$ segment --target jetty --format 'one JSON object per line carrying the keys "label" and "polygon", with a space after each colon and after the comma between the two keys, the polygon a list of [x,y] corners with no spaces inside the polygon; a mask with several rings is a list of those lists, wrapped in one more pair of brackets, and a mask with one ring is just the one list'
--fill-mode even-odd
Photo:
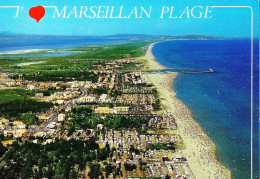
{"label": "jetty", "polygon": [[214,73],[215,71],[211,68],[207,70],[199,70],[193,69],[177,68],[165,68],[167,69],[155,70],[151,70],[143,71],[141,72],[152,73],[169,73],[174,72],[186,74],[190,74],[203,73]]}

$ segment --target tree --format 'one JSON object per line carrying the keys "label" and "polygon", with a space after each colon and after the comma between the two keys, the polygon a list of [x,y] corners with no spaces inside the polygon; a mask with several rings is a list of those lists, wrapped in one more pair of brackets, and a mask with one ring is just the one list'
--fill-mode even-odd
{"label": "tree", "polygon": [[54,171],[52,167],[50,166],[48,166],[48,168],[44,175],[44,176],[48,178],[52,178],[54,175]]}
{"label": "tree", "polygon": [[70,136],[74,133],[76,129],[75,130],[75,125],[71,125],[68,131],[68,136]]}
{"label": "tree", "polygon": [[7,150],[7,148],[3,146],[2,142],[0,140],[0,157],[2,157]]}
{"label": "tree", "polygon": [[77,179],[78,178],[77,173],[75,170],[76,169],[72,169],[70,173],[69,177],[73,179]]}
{"label": "tree", "polygon": [[109,174],[113,172],[112,171],[113,168],[111,164],[107,165],[105,168],[106,176],[107,178]]}
{"label": "tree", "polygon": [[167,174],[165,178],[166,179],[170,179],[171,177]]}
{"label": "tree", "polygon": [[88,175],[89,175],[90,178],[98,178],[101,173],[100,166],[99,164],[91,164],[90,167],[91,170]]}
{"label": "tree", "polygon": [[25,166],[21,168],[21,178],[27,178],[31,176],[32,176],[33,172],[31,167],[29,166]]}

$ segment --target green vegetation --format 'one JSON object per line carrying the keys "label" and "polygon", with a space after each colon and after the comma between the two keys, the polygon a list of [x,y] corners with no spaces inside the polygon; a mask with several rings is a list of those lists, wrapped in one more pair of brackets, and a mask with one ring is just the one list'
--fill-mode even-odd
{"label": "green vegetation", "polygon": [[104,126],[108,129],[131,129],[135,128],[136,129],[140,132],[145,132],[146,130],[147,129],[143,129],[143,124],[147,127],[150,119],[151,118],[147,115],[133,116],[128,116],[118,115],[116,116],[108,115],[103,119],[97,115],[90,114],[92,110],[88,107],[86,108],[82,107],[80,108],[76,108],[72,110],[73,112],[72,118],[70,121],[69,126],[69,134],[71,134],[78,129],[84,129],[84,130],[89,128],[96,129],[98,124],[104,124]]}
{"label": "green vegetation", "polygon": [[136,147],[135,149],[133,145],[132,144],[129,150],[131,152],[133,152],[138,155],[140,154],[140,152]]}
{"label": "green vegetation", "polygon": [[73,108],[72,111],[73,113],[72,118],[69,123],[68,125],[69,127],[68,132],[68,136],[72,135],[76,130],[77,129],[85,129],[93,127],[90,125],[92,125],[89,121],[89,120],[92,115],[92,109],[89,108],[91,107],[79,107],[77,108]]}
{"label": "green vegetation", "polygon": [[[24,79],[40,81],[53,80],[61,81],[78,80],[91,80],[96,81],[94,75],[85,73],[86,69],[89,70],[95,70],[100,63],[118,59],[139,57],[143,55],[146,49],[142,48],[150,43],[148,42],[133,42],[135,43],[118,44],[98,46],[86,46],[67,49],[69,51],[79,51],[84,52],[73,55],[53,57],[24,57],[0,58],[0,69],[11,69],[17,74],[12,76],[16,80],[18,74],[22,74]],[[31,62],[33,61],[47,61],[44,63],[38,64],[34,64],[23,66],[17,66],[17,64],[25,62]],[[128,63],[127,68],[130,68]],[[136,65],[133,66],[135,69]],[[134,64],[129,65],[131,66]],[[90,77],[87,76],[90,75]]]}
{"label": "green vegetation", "polygon": [[157,89],[153,88],[152,91],[155,98],[155,104],[154,102],[153,106],[155,110],[159,110],[161,106],[161,102],[159,98],[159,91],[158,93]]}
{"label": "green vegetation", "polygon": [[0,139],[0,158],[2,158],[2,157],[5,153],[7,150],[7,148],[3,146],[2,141],[2,139]]}
{"label": "green vegetation", "polygon": [[99,88],[95,88],[91,89],[91,93],[96,94],[100,96],[102,94],[107,94],[109,89],[110,88],[105,88],[97,87]]}
{"label": "green vegetation", "polygon": [[37,93],[42,93],[45,95],[43,96],[48,96],[56,91],[55,89],[50,88],[47,90],[27,90],[20,88],[11,88],[9,89],[1,89],[0,92],[0,117],[13,118],[18,119],[24,122],[25,124],[30,125],[37,124],[39,123],[38,118],[39,117],[36,117],[35,113],[39,112],[43,112],[47,110],[54,105],[52,103],[42,102],[35,101],[29,98],[36,96],[34,95]]}
{"label": "green vegetation", "polygon": [[43,93],[45,97],[46,96],[49,96],[55,92],[57,91],[51,88],[47,90],[27,90],[20,88],[13,88],[11,89],[0,89],[0,104],[3,103],[14,100],[19,99],[23,99],[31,97],[34,97],[36,93]]}
{"label": "green vegetation", "polygon": [[161,105],[160,99],[156,99],[154,104],[153,105],[153,106],[155,110],[159,110],[160,108],[160,103]]}
{"label": "green vegetation", "polygon": [[[3,167],[0,169],[1,177],[6,178],[40,178],[44,177],[47,178],[79,178],[78,172],[86,169],[85,165],[89,165],[92,170],[88,175],[92,178],[97,178],[101,173],[100,167],[95,165],[95,161],[108,159],[110,152],[111,152],[109,148],[105,148],[99,149],[98,144],[95,143],[95,139],[91,138],[89,141],[71,140],[57,140],[56,142],[44,145],[39,144],[35,144],[27,141],[21,144],[14,142],[4,158],[4,162],[7,167]],[[78,169],[74,168],[77,164]],[[34,166],[37,166],[38,169],[35,169]]]}
{"label": "green vegetation", "polygon": [[144,123],[147,127],[150,119],[150,117],[145,115],[142,116],[106,116],[104,120],[103,119],[103,123],[107,128],[118,129],[132,129],[134,128],[140,131],[142,130],[142,127]]}
{"label": "green vegetation", "polygon": [[17,99],[15,100],[14,100],[3,103],[0,104],[0,116],[3,117],[9,117],[18,118],[23,113],[32,113],[43,112],[47,110],[54,105],[52,103],[44,102],[38,102],[33,100],[27,99]]}
{"label": "green vegetation", "polygon": [[[82,81],[90,81],[97,82],[98,78],[98,75],[88,71],[80,70],[64,70],[62,71],[43,71],[31,74],[22,74],[21,79],[25,80],[36,81],[40,81],[44,82],[49,81],[71,81],[75,80]],[[14,75],[10,75],[9,77],[13,79],[18,79],[20,75],[16,74]]]}
{"label": "green vegetation", "polygon": [[155,98],[159,98],[159,93],[157,89],[153,88],[152,91],[152,92]]}
{"label": "green vegetation", "polygon": [[125,163],[124,166],[126,171],[134,171],[132,170],[136,169],[136,165],[135,164],[131,164]]}
{"label": "green vegetation", "polygon": [[119,67],[118,70],[123,70],[130,71],[140,69],[140,68],[142,65],[142,63],[133,62],[133,63],[124,64],[124,65]]}
{"label": "green vegetation", "polygon": [[145,49],[141,48],[149,44],[149,42],[134,42],[136,43],[117,44],[103,46],[91,47],[87,48],[83,47],[78,47],[74,49],[80,50],[86,50],[87,52],[88,53],[78,54],[75,56],[83,58],[102,59],[105,59],[110,60],[127,58],[128,57],[132,58],[137,57],[144,55],[145,51]]}
{"label": "green vegetation", "polygon": [[31,113],[19,113],[17,117],[17,118],[26,124],[29,125],[39,124],[40,120],[39,122],[39,119],[35,114]]}
{"label": "green vegetation", "polygon": [[167,144],[155,143],[157,144],[152,144],[148,147],[152,150],[158,150],[162,149],[167,150],[175,150],[175,146],[177,146],[173,143]]}
{"label": "green vegetation", "polygon": [[98,164],[91,164],[90,166],[91,172],[90,170],[89,177],[92,178],[98,178],[100,174],[101,176],[102,173],[101,172],[100,165]]}

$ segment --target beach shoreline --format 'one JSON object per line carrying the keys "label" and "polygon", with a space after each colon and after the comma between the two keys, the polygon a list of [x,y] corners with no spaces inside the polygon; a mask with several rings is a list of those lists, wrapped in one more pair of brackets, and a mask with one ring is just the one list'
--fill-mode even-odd
{"label": "beach shoreline", "polygon": [[47,50],[49,49],[26,49],[24,50],[18,50],[4,51],[1,52],[0,55],[18,55],[32,53],[37,53],[42,52]]}
{"label": "beach shoreline", "polygon": [[[196,178],[231,178],[231,173],[229,169],[222,165],[216,156],[216,147],[212,140],[206,134],[202,127],[196,122],[194,118],[191,110],[180,100],[176,97],[176,93],[172,88],[174,84],[174,80],[178,75],[178,73],[175,72],[167,74],[144,74],[147,80],[151,81],[155,86],[160,93],[162,106],[170,113],[175,117],[177,124],[177,131],[173,132],[178,133],[182,138],[185,144],[185,149],[180,151],[176,151],[176,155],[182,155],[186,157],[189,165],[193,173]],[[167,68],[158,63],[152,53],[153,44],[149,45],[147,49],[146,53],[143,57],[139,58],[144,61],[146,71],[147,70],[159,70]],[[168,131],[169,134],[174,131],[169,130]]]}

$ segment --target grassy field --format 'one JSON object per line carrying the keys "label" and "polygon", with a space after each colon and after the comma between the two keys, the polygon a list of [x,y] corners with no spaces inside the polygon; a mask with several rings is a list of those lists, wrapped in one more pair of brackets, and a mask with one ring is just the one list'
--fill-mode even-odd
{"label": "grassy field", "polygon": [[0,92],[0,117],[5,117],[9,119],[18,119],[22,121],[27,124],[31,124],[30,125],[38,123],[38,119],[35,115],[35,113],[43,111],[45,111],[51,107],[52,105],[51,103],[41,102],[37,102],[39,101],[32,100],[36,92],[53,93],[46,90],[27,90],[20,88],[13,88],[11,89],[1,89]]}
{"label": "grassy field", "polygon": [[49,95],[55,92],[55,90],[50,91],[48,90],[26,90],[22,88],[11,88],[7,89],[0,89],[0,104],[4,103],[18,99],[28,99],[34,97],[36,93],[43,93]]}
{"label": "grassy field", "polygon": [[0,92],[0,104],[2,103],[6,103],[6,102],[18,99],[23,99],[28,97],[29,96],[25,93],[24,92],[26,91],[20,88],[14,88],[12,89],[1,89]]}
{"label": "grassy field", "polygon": [[[121,59],[138,57],[143,56],[146,50],[146,46],[151,42],[136,42],[132,43],[118,44],[114,44],[99,46],[87,46],[71,48],[65,51],[80,51],[80,53],[72,55],[67,56],[51,57],[20,57],[4,58],[0,58],[0,72],[6,70],[13,70],[13,75],[9,76],[15,79],[19,76],[17,75],[22,75],[23,79],[39,81],[69,81],[78,80],[91,81],[95,82],[98,78],[95,74],[87,72],[87,70],[95,70],[100,62],[104,62]],[[139,69],[141,65],[140,63],[134,63],[130,64],[126,64],[117,70],[128,70]],[[19,66],[20,63],[29,62],[34,62],[37,61],[44,61],[44,63]]]}
{"label": "grassy field", "polygon": [[[121,59],[129,57],[137,57],[142,56],[145,52],[145,48],[143,48],[149,44],[149,42],[134,42],[136,43],[116,44],[112,45],[96,46],[91,46],[77,47],[65,50],[70,51],[79,51],[82,52],[74,55],[54,57],[16,57],[8,58],[4,57],[0,58],[0,70],[7,69],[12,69],[18,72],[22,73],[24,72],[29,73],[33,73],[34,71],[49,70],[58,70],[81,69],[95,69],[98,63],[113,60]],[[33,61],[46,61],[45,63],[39,64],[35,64],[24,66],[16,66],[19,64],[25,62],[31,62]]]}

